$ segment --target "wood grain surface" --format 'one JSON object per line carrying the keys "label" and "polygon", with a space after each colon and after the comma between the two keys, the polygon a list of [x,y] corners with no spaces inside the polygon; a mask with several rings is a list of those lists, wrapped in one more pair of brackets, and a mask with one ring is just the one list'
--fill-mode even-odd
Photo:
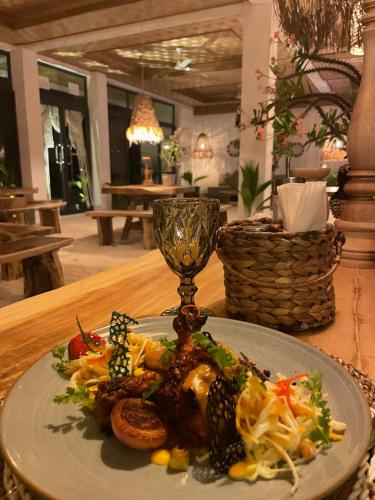
{"label": "wood grain surface", "polygon": [[142,184],[140,185],[128,185],[106,186],[102,186],[102,193],[109,194],[119,194],[129,196],[140,197],[174,196],[172,195],[195,192],[193,186],[183,186],[179,185],[167,186],[161,185],[147,186]]}
{"label": "wood grain surface", "polygon": [[[159,315],[165,308],[178,304],[177,286],[178,278],[168,268],[159,251],[155,250],[137,260],[102,272],[88,278],[38,296],[30,298],[0,309],[0,398],[5,396],[13,384],[22,373],[54,346],[66,341],[78,333],[75,318],[77,313],[85,329],[90,330],[107,325],[113,310],[127,313],[136,318]],[[375,379],[375,316],[374,296],[375,270],[339,268],[335,276],[335,286],[337,301],[337,315],[334,323],[318,331],[302,334],[299,338],[353,364]],[[197,276],[196,281],[199,290],[196,296],[196,304],[211,308],[219,317],[226,317],[222,263],[213,254],[207,267]]]}

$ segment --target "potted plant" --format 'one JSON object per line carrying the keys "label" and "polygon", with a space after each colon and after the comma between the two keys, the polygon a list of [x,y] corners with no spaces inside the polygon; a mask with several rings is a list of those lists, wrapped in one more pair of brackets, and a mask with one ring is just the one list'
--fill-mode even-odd
{"label": "potted plant", "polygon": [[182,158],[186,152],[179,142],[179,137],[181,132],[180,129],[177,129],[172,136],[171,136],[164,141],[161,147],[160,155],[159,156],[163,163],[164,163],[163,167],[162,180],[163,184],[168,185],[174,185],[176,181],[176,175]]}
{"label": "potted plant", "polygon": [[[190,186],[194,186],[195,190],[193,193],[190,193],[195,197],[199,197],[200,191],[200,187],[196,184],[200,181],[208,177],[207,175],[201,176],[194,178],[192,173],[191,171],[187,171],[182,174],[181,178],[186,181],[189,185]],[[185,196],[186,196],[190,195],[187,192]]]}
{"label": "potted plant", "polygon": [[80,211],[82,211],[87,210],[88,206],[86,194],[85,194],[87,190],[88,181],[87,177],[83,176],[79,176],[74,180],[69,182],[69,184],[75,191],[78,196],[78,198],[79,202],[76,204],[76,208]]}
{"label": "potted plant", "polygon": [[[240,189],[228,183],[228,184],[232,189],[237,190],[242,199],[246,217],[250,217],[252,213],[255,200],[261,194],[271,185],[271,179],[262,183],[259,183],[259,165],[249,160],[244,162],[240,167],[242,174],[242,180]],[[261,210],[268,208],[265,203],[270,199],[270,195],[258,205],[256,206],[255,210]]]}

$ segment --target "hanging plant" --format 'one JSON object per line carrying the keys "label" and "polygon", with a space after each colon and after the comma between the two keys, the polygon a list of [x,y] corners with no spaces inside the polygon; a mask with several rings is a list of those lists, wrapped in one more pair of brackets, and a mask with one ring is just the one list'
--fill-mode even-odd
{"label": "hanging plant", "polygon": [[328,48],[335,52],[342,51],[350,51],[350,48],[354,45],[360,46],[362,43],[360,18],[362,18],[363,10],[363,0],[275,0],[274,3],[277,17],[284,32],[289,36],[294,36],[298,42],[302,42],[308,40],[311,48],[317,50],[324,48]]}
{"label": "hanging plant", "polygon": [[[253,116],[249,116],[242,110],[239,128],[242,130],[249,127],[254,127],[258,140],[265,140],[267,124],[271,125],[273,129],[273,165],[275,169],[281,157],[287,155],[292,156],[297,143],[304,152],[313,144],[319,147],[323,147],[327,140],[340,139],[346,146],[347,134],[356,94],[350,92],[346,97],[333,93],[317,93],[311,87],[307,78],[310,74],[332,72],[344,77],[350,81],[354,90],[360,85],[361,75],[357,69],[348,62],[326,57],[311,49],[307,43],[297,44],[295,37],[284,37],[277,31],[271,41],[282,44],[290,50],[292,70],[288,71],[272,58],[270,68],[272,73],[271,84],[268,77],[260,69],[256,70],[256,79],[267,81],[264,89],[266,97],[257,109],[253,109]],[[316,110],[321,118],[320,124],[315,124],[310,129],[306,128],[304,119],[311,110]],[[328,104],[334,106],[327,111],[323,108]]]}

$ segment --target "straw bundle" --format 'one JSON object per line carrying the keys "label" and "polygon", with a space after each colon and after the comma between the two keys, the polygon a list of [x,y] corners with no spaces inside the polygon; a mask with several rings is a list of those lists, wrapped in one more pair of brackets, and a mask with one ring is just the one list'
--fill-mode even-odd
{"label": "straw bundle", "polygon": [[349,51],[353,45],[361,45],[361,31],[359,28],[363,10],[363,0],[275,0],[275,7],[278,18],[283,29],[287,35],[295,35],[296,39],[301,42],[306,41],[312,49],[322,49],[326,48],[336,52],[341,51]]}

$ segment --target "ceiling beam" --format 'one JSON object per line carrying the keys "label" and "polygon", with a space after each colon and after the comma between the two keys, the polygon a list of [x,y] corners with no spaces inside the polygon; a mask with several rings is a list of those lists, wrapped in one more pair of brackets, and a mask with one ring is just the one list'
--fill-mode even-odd
{"label": "ceiling beam", "polygon": [[166,29],[174,27],[184,27],[187,25],[201,22],[227,20],[229,18],[236,19],[240,19],[242,12],[242,2],[239,3],[203,10],[151,20],[118,26],[111,28],[106,28],[68,36],[64,36],[23,45],[38,52],[51,50],[73,48],[78,45],[93,42],[104,41],[128,36],[139,35],[140,32],[147,33]]}
{"label": "ceiling beam", "polygon": [[41,0],[29,6],[22,4],[13,7],[5,6],[0,6],[0,18],[4,19],[4,24],[7,26],[17,30],[57,20],[59,19],[105,9],[137,2],[139,0],[70,0],[59,3],[52,3],[48,0]]}
{"label": "ceiling beam", "polygon": [[[218,114],[225,113],[235,113],[241,101],[237,100],[236,101],[220,103],[204,105],[194,106],[194,115]],[[234,127],[234,121],[233,124]]]}

